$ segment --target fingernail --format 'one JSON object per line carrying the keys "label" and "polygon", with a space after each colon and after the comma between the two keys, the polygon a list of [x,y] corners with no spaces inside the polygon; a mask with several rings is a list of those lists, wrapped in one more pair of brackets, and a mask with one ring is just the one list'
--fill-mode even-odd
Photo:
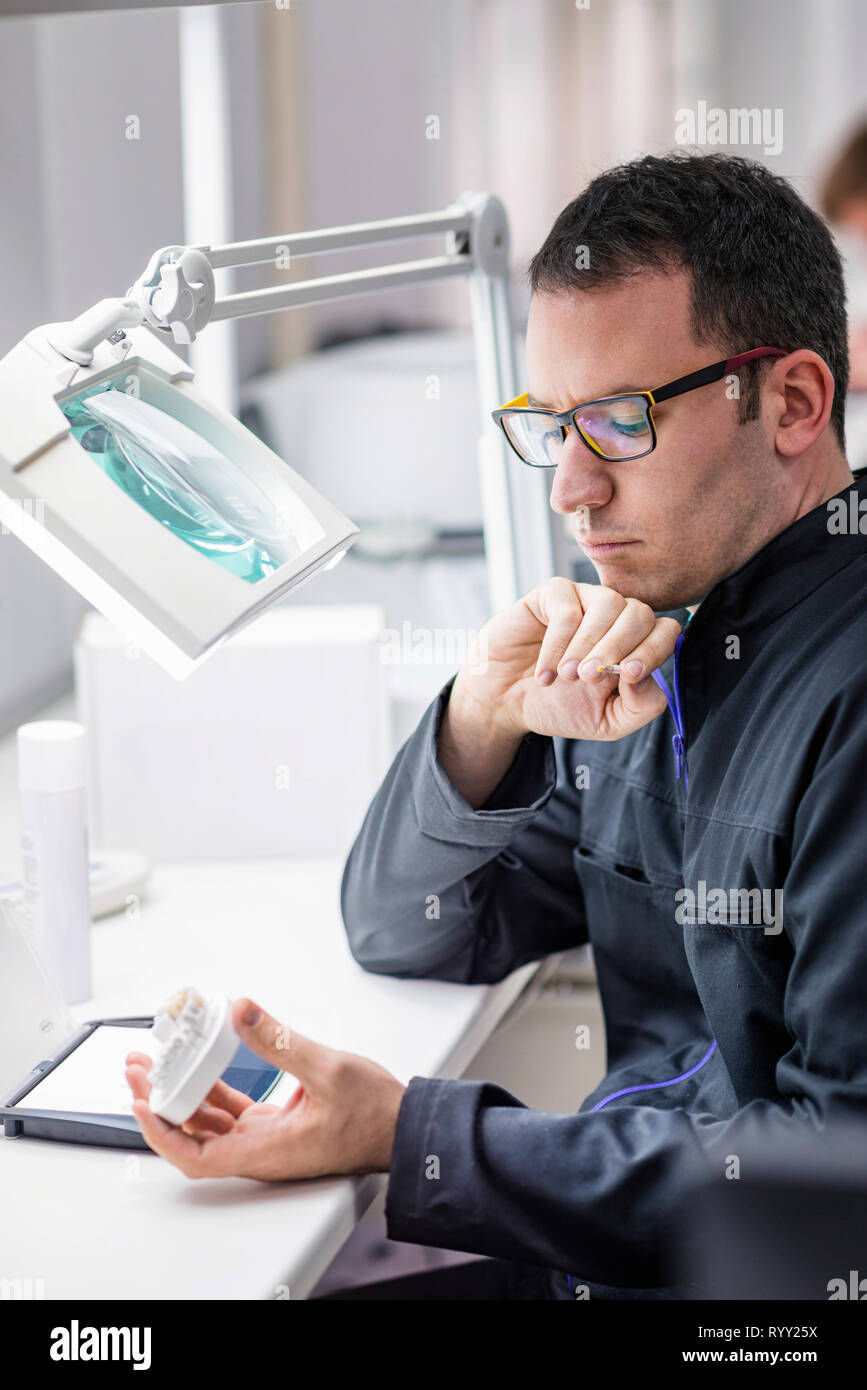
{"label": "fingernail", "polygon": [[577,679],[579,663],[574,659],[570,659],[562,664],[559,669],[559,675],[564,678],[571,680]]}
{"label": "fingernail", "polygon": [[243,1023],[247,1026],[253,1027],[260,1022],[263,1016],[262,1009],[254,1005],[250,1005],[243,1014]]}
{"label": "fingernail", "polygon": [[591,657],[584,660],[579,667],[581,677],[586,680],[590,678],[594,680],[598,678],[600,663],[598,658]]}
{"label": "fingernail", "polygon": [[556,680],[556,673],[550,669],[545,669],[539,673],[538,678],[539,683],[543,685],[548,686]]}
{"label": "fingernail", "polygon": [[644,672],[644,663],[636,659],[623,662],[621,669],[632,677],[640,677]]}

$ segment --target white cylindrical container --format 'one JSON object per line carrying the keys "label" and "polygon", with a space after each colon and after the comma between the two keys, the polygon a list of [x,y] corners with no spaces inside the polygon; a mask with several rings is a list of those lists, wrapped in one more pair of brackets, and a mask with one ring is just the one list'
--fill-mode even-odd
{"label": "white cylindrical container", "polygon": [[90,923],[88,860],[84,726],[70,721],[43,721],[22,725],[18,730],[18,761],[22,858],[25,916],[32,928],[34,944],[48,972],[59,987],[67,1003],[80,1003],[91,996],[89,927]]}

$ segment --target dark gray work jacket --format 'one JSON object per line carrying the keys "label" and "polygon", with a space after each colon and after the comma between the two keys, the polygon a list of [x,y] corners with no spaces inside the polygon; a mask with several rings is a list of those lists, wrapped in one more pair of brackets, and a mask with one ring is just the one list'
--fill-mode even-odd
{"label": "dark gray work jacket", "polygon": [[471,983],[498,981],[519,965],[588,942],[592,945],[606,1025],[608,1073],[574,1116],[534,1112],[496,1084],[415,1077],[400,1110],[386,1209],[391,1238],[501,1257],[538,1270],[536,1297],[570,1298],[577,1285],[672,1298],[690,1295],[666,1289],[667,1249],[687,1179],[699,1162],[714,1172],[760,1135],[803,1137],[836,1118],[867,1121],[867,533],[867,483],[861,481],[800,519],[709,592],[685,630],[678,654],[663,669],[679,709],[686,766],[677,774],[672,713],[614,743],[526,736],[509,770],[482,810],[473,811],[448,780],[436,756],[436,736],[450,681],[397,755],[367,814],[345,867],[340,898],[351,951],[368,971]]}

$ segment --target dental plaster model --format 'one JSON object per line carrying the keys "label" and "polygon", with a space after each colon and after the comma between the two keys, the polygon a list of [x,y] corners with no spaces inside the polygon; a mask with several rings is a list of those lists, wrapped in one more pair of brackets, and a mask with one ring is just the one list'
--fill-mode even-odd
{"label": "dental plaster model", "polygon": [[149,1100],[150,1109],[170,1123],[181,1125],[194,1114],[233,1058],[240,1044],[231,1019],[231,1000],[224,996],[205,997],[193,988],[187,987],[176,992],[169,1001],[155,1016],[153,1032],[163,1045],[153,1064],[150,1075],[152,1088]]}

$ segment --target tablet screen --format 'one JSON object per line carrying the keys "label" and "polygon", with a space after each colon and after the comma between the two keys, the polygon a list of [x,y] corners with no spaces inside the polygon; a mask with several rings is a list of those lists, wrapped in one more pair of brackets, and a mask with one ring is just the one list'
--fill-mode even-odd
{"label": "tablet screen", "polygon": [[[132,1096],[125,1077],[126,1055],[136,1050],[154,1058],[160,1046],[151,1029],[110,1024],[98,1027],[56,1067],[39,1081],[17,1104],[21,1108],[96,1114],[132,1115]],[[283,1074],[250,1051],[244,1043],[239,1043],[238,1051],[222,1077],[228,1084],[257,1100],[269,1097]]]}

